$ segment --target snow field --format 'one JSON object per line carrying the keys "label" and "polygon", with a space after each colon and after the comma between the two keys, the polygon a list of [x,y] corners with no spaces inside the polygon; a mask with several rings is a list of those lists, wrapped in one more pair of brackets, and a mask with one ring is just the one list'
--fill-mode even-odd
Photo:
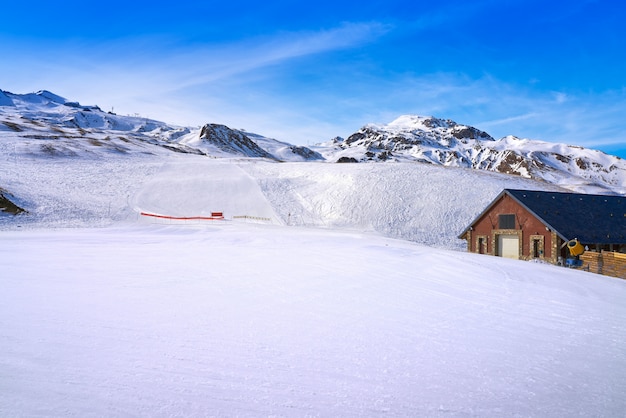
{"label": "snow field", "polygon": [[[217,160],[204,157],[138,155],[100,159],[45,159],[13,154],[1,144],[0,185],[17,195],[31,216],[0,219],[0,416],[491,416],[621,416],[626,408],[626,356],[623,347],[626,336],[626,281],[550,266],[433,248],[464,249],[464,243],[455,237],[504,187],[544,189],[551,186],[508,176],[416,164],[273,163],[242,160]],[[138,216],[141,210],[176,216],[198,216],[221,210],[229,219],[237,215],[268,216],[274,225],[249,225],[231,221],[163,226]],[[388,237],[402,238],[430,244],[426,246]]]}
{"label": "snow field", "polygon": [[4,231],[0,243],[3,290],[0,294],[0,414],[6,416],[466,416],[620,416],[626,407],[626,355],[622,347],[626,333],[626,288],[623,281],[550,266],[441,250],[366,234],[229,223],[184,227],[141,225],[97,229]]}

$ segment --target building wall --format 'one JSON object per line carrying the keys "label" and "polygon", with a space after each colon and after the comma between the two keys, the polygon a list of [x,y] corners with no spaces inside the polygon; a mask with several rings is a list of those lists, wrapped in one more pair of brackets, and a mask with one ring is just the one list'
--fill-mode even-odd
{"label": "building wall", "polygon": [[[505,193],[492,207],[489,211],[476,221],[472,229],[465,235],[468,242],[468,251],[472,252],[496,255],[497,238],[499,234],[512,235],[518,235],[520,246],[519,251],[520,259],[529,259],[534,258],[533,249],[533,240],[537,240],[541,251],[539,258],[556,264],[560,249],[557,243],[556,234],[546,229],[544,224]],[[515,214],[515,229],[499,229],[499,214]]]}

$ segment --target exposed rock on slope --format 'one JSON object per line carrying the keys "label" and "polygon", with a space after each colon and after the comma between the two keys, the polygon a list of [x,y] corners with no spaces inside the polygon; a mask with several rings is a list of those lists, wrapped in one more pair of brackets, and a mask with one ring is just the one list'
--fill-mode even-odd
{"label": "exposed rock on slope", "polygon": [[10,214],[15,215],[26,212],[27,211],[17,205],[11,200],[12,196],[9,192],[1,188],[0,189],[0,212],[2,212]]}
{"label": "exposed rock on slope", "polygon": [[181,139],[180,143],[202,150],[208,154],[218,156],[230,157],[234,156],[252,158],[265,158],[280,161],[306,161],[325,160],[319,153],[306,147],[293,145],[256,134],[230,128],[220,124],[205,124],[199,134],[188,135]]}
{"label": "exposed rock on slope", "polygon": [[207,144],[214,146],[220,150],[230,154],[237,154],[248,157],[257,157],[275,159],[272,155],[260,147],[246,135],[240,131],[234,130],[224,125],[216,124],[207,124],[202,127],[200,134],[201,140]]}

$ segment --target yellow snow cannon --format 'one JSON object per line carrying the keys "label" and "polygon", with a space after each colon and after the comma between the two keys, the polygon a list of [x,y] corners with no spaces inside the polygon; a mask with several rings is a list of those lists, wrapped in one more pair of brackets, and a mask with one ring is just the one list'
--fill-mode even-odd
{"label": "yellow snow cannon", "polygon": [[584,248],[580,242],[576,239],[575,239],[568,241],[567,246],[571,255],[575,257],[580,255],[584,253]]}

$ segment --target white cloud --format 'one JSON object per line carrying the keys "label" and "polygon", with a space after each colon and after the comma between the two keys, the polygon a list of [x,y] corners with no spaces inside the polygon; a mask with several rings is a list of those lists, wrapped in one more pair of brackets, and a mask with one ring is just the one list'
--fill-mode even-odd
{"label": "white cloud", "polygon": [[390,29],[383,24],[374,23],[345,23],[337,27],[317,31],[285,32],[227,44],[207,44],[190,47],[163,39],[124,39],[91,44],[78,44],[48,45],[40,49],[34,45],[14,48],[18,54],[16,62],[0,64],[0,70],[6,75],[4,89],[17,89],[18,94],[46,88],[74,100],[89,104],[97,104],[106,109],[114,108],[121,113],[136,113],[180,124],[204,123],[208,114],[223,118],[228,107],[235,113],[243,110],[236,104],[244,94],[254,93],[249,82],[259,75],[258,70],[301,57],[349,48],[369,42],[385,34]]}
{"label": "white cloud", "polygon": [[496,126],[501,125],[508,125],[512,123],[526,120],[534,118],[540,115],[535,112],[531,112],[525,114],[514,116],[507,117],[500,119],[483,122],[480,122],[480,124],[483,128],[487,127],[487,128]]}
{"label": "white cloud", "polygon": [[564,93],[560,92],[554,92],[553,94],[555,102],[559,104],[565,103],[568,99],[568,95]]}
{"label": "white cloud", "polygon": [[171,85],[172,89],[180,89],[214,82],[226,79],[261,68],[300,57],[348,48],[367,42],[384,34],[388,29],[383,25],[375,23],[348,23],[336,28],[314,32],[281,33],[269,38],[249,40],[243,42],[215,47],[205,47],[177,56],[172,57],[174,61],[184,63],[185,68],[179,70],[184,77]]}
{"label": "white cloud", "polygon": [[582,93],[574,91],[542,91],[540,82],[517,85],[485,75],[478,79],[459,73],[397,74],[347,68],[342,74],[327,74],[330,87],[319,91],[304,85],[286,86],[275,68],[300,58],[364,45],[386,34],[392,28],[376,23],[347,23],[334,28],[312,32],[290,32],[228,44],[176,48],[166,40],[125,40],[96,45],[43,46],[39,49],[13,48],[10,52],[11,59],[0,62],[4,85],[0,87],[20,94],[45,88],[70,99],[126,114],[135,113],[172,123],[192,126],[209,122],[223,123],[294,143],[322,142],[336,135],[347,136],[368,122],[387,123],[402,114],[413,113],[448,118],[483,129],[495,137],[513,135],[555,142],[563,142],[591,147],[619,147],[624,143],[626,104],[626,90],[595,93]]}

